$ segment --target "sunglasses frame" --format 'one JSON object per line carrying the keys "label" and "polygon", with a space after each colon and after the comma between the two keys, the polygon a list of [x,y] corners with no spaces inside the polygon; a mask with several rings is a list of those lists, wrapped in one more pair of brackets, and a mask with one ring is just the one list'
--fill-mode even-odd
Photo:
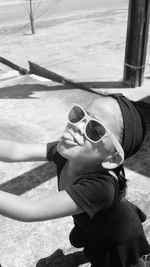
{"label": "sunglasses frame", "polygon": [[[98,120],[87,114],[86,110],[84,108],[77,104],[73,104],[73,105],[68,112],[68,120],[69,124],[74,125],[78,124],[79,123],[85,119],[86,119],[86,122],[84,128],[84,134],[87,139],[92,143],[96,143],[94,144],[101,142],[105,137],[109,136],[111,139],[117,152],[122,156],[122,160],[120,164],[122,164],[124,160],[124,153],[123,149],[121,145],[113,133],[106,127],[104,123],[99,120]],[[105,133],[99,140],[95,141],[89,138],[86,133],[86,128],[88,124],[90,121],[94,121],[102,125],[104,128],[106,132]],[[79,120],[80,121],[74,123],[70,121],[69,116],[69,115],[71,111],[74,107],[77,107],[81,109],[84,114],[83,118]]]}

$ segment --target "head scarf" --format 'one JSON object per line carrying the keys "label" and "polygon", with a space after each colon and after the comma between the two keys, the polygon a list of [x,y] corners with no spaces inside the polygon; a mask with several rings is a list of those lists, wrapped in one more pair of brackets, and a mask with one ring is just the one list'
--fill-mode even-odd
{"label": "head scarf", "polygon": [[122,145],[125,155],[125,159],[133,155],[139,150],[144,139],[146,133],[146,129],[144,120],[141,113],[139,111],[136,106],[136,102],[129,100],[128,98],[121,94],[112,94],[108,96],[110,96],[116,99],[120,107],[122,113],[124,128],[123,132],[124,130],[123,136]]}

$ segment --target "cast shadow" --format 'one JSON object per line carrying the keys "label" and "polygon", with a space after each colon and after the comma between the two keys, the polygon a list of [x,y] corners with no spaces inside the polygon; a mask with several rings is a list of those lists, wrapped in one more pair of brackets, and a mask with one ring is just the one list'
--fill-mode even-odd
{"label": "cast shadow", "polygon": [[56,176],[56,168],[54,164],[49,162],[42,165],[27,172],[8,181],[4,183],[0,184],[0,190],[4,191],[18,195],[20,195],[34,188],[51,179],[55,176]]}
{"label": "cast shadow", "polygon": [[[5,86],[7,87],[0,88],[0,99],[31,99],[29,98],[34,99],[38,98],[34,96],[34,93],[38,92],[47,91],[53,91],[77,89],[79,88],[71,86],[72,85],[62,85],[58,84],[54,85],[46,85],[35,83],[31,83],[33,84],[20,84],[9,86]],[[102,82],[95,82],[77,83],[80,85],[85,87],[84,89],[80,89],[80,90],[86,91],[89,92],[88,88],[99,89],[109,89],[126,88],[122,81],[104,81]],[[86,88],[87,86],[87,90]]]}
{"label": "cast shadow", "polygon": [[[0,99],[37,99],[37,97],[34,97],[34,93],[38,92],[47,91],[59,90],[63,89],[58,87],[60,86],[48,86],[40,84],[35,84],[36,83],[32,84],[19,84],[11,86],[3,87],[5,88],[0,88]],[[61,87],[63,87],[62,85]]]}
{"label": "cast shadow", "polygon": [[[61,249],[57,249],[53,254],[45,258],[40,259],[37,263],[36,266],[37,267],[76,267],[81,266],[81,264],[89,263],[86,257],[84,255],[82,251],[73,251],[76,249],[72,248],[71,249],[71,250],[66,256]],[[88,266],[90,265],[85,265]]]}

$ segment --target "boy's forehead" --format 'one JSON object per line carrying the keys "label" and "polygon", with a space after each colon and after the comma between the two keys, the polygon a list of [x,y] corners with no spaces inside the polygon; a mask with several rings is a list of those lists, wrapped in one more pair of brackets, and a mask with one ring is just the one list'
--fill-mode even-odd
{"label": "boy's forehead", "polygon": [[113,118],[114,110],[114,106],[115,108],[114,102],[109,99],[107,100],[104,98],[99,98],[101,99],[94,100],[87,108],[88,113],[92,116],[93,115],[94,117],[98,117],[102,119],[107,119],[108,117],[108,115]]}
{"label": "boy's forehead", "polygon": [[120,109],[117,102],[110,98],[100,98],[95,100],[87,107],[87,111],[89,114],[90,115],[104,123],[107,127],[115,133],[116,132],[117,134],[119,130],[117,129],[120,129],[120,119],[119,121],[120,113]]}

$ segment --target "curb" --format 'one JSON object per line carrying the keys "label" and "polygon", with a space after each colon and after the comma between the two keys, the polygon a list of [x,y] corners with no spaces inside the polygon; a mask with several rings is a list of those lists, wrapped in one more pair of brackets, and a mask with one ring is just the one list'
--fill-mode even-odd
{"label": "curb", "polygon": [[19,71],[9,71],[9,72],[1,74],[0,77],[0,82],[3,81],[1,82],[6,81],[10,79],[17,78],[21,75],[17,72]]}

